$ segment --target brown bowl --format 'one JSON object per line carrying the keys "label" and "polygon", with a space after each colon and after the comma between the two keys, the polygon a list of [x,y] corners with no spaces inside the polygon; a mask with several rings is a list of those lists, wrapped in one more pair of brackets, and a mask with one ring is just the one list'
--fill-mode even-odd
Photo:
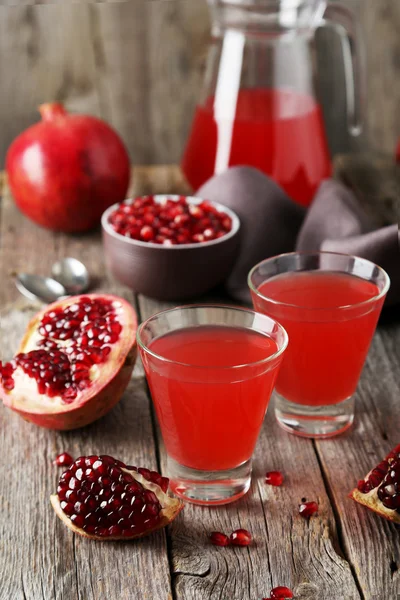
{"label": "brown bowl", "polygon": [[[218,210],[230,216],[232,220],[232,229],[220,238],[205,242],[168,246],[136,240],[123,236],[114,231],[108,220],[110,215],[118,206],[117,204],[110,207],[103,213],[102,220],[103,241],[107,266],[115,278],[136,292],[161,300],[182,300],[203,294],[226,279],[230,274],[238,254],[240,221],[237,215],[230,209],[216,202],[211,202]],[[168,195],[155,195],[154,200],[160,202],[166,199],[178,200],[180,196]],[[200,204],[202,199],[187,196],[187,203]]]}

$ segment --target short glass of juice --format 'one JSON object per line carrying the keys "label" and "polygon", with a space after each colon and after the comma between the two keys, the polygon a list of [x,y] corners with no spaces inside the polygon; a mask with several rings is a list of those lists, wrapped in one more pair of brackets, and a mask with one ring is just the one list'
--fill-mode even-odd
{"label": "short glass of juice", "polygon": [[388,275],[383,269],[368,260],[349,255],[326,252],[313,253],[289,253],[270,258],[261,262],[250,271],[248,281],[255,309],[279,321],[287,331],[290,342],[276,383],[275,398],[275,415],[280,425],[289,432],[308,437],[330,437],[345,431],[353,423],[355,406],[354,395],[390,282]]}
{"label": "short glass of juice", "polygon": [[138,344],[168,457],[167,469],[171,487],[175,493],[188,501],[200,504],[222,504],[236,500],[249,490],[251,478],[251,459],[288,341],[284,328],[272,318],[246,309],[217,305],[197,305],[180,307],[158,313],[146,320],[138,329]]}

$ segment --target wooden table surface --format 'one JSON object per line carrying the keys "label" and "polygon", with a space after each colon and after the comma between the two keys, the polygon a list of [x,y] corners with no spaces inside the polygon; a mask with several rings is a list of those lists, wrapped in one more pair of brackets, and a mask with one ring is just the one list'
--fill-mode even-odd
{"label": "wooden table surface", "polygon": [[[105,418],[81,430],[63,433],[37,428],[1,405],[0,410],[0,600],[122,600],[129,599],[258,600],[268,596],[272,586],[287,585],[295,591],[296,599],[323,600],[397,600],[400,596],[400,529],[355,504],[347,495],[358,480],[400,440],[400,323],[381,323],[374,339],[357,394],[357,418],[353,430],[335,439],[320,441],[304,440],[281,431],[269,410],[256,448],[252,489],[242,500],[227,506],[212,509],[189,505],[168,529],[136,542],[98,543],[75,536],[55,517],[48,498],[55,489],[60,472],[51,462],[60,451],[68,451],[73,455],[106,453],[135,464],[164,470],[165,456],[139,360],[132,381],[121,402]],[[9,195],[3,178],[0,182],[1,210],[0,312],[1,318],[0,357],[10,359],[35,308],[19,297],[14,285],[14,275],[18,270],[46,274],[55,259],[69,255],[84,260],[95,280],[95,290],[120,294],[132,302],[141,320],[169,305],[136,295],[112,281],[105,272],[99,233],[70,237],[39,229],[19,214]],[[133,190],[135,194],[184,191],[184,185],[177,167],[137,167],[133,177]],[[221,548],[210,546],[206,535],[212,530],[229,531],[241,527],[251,530],[255,541],[250,548]],[[307,522],[298,515],[297,509],[302,497],[319,502],[319,513]],[[280,489],[264,485],[263,474],[276,468],[285,472],[285,484]]]}

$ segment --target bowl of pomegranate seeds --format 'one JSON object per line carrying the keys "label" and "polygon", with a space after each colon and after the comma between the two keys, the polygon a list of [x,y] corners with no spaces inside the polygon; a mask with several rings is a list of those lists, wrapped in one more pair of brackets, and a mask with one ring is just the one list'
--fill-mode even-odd
{"label": "bowl of pomegranate seeds", "polygon": [[183,300],[203,294],[225,280],[233,268],[239,247],[239,218],[232,210],[220,204],[193,197],[173,195],[154,195],[134,198],[112,206],[105,211],[102,217],[103,240],[107,265],[114,277],[135,291],[160,300]]}

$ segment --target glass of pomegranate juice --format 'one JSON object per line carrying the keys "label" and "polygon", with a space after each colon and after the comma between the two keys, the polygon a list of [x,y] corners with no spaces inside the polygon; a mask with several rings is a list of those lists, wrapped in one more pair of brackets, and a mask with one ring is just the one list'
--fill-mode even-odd
{"label": "glass of pomegranate juice", "polygon": [[290,341],[276,384],[275,401],[275,414],[280,425],[289,432],[308,437],[330,437],[345,431],[353,423],[355,402],[354,395],[390,282],[389,278],[385,271],[368,260],[343,254],[322,252],[318,253],[292,253],[280,255],[263,261],[250,270],[248,281],[255,309],[279,321],[287,330]]}
{"label": "glass of pomegranate juice", "polygon": [[222,504],[233,501],[245,494],[249,488],[251,476],[251,459],[288,340],[284,327],[271,318],[247,309],[221,306],[198,305],[180,307],[158,313],[143,323],[138,330],[138,343],[152,397],[160,425],[168,457],[168,473],[173,491],[186,500],[200,504]]}

